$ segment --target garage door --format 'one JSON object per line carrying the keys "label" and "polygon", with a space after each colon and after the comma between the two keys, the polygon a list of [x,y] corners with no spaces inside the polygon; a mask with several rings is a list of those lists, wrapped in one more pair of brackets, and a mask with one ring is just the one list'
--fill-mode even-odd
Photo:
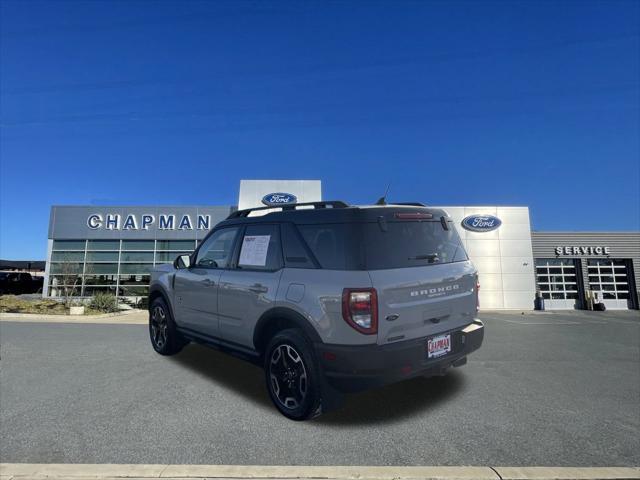
{"label": "garage door", "polygon": [[578,282],[576,274],[578,262],[574,259],[536,259],[536,276],[537,284],[542,296],[545,300],[545,309],[575,309],[579,301]]}
{"label": "garage door", "polygon": [[588,262],[588,270],[589,288],[593,291],[597,293],[599,300],[603,302],[608,309],[630,309],[630,302],[629,269],[625,260],[613,259],[590,259]]}

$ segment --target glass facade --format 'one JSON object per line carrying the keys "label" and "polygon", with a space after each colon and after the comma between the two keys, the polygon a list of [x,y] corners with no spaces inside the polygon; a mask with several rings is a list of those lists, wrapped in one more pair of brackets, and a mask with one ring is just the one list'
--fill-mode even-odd
{"label": "glass facade", "polygon": [[64,287],[72,287],[74,296],[91,296],[99,292],[111,293],[118,296],[129,297],[147,296],[151,270],[155,265],[172,263],[176,257],[182,254],[190,254],[195,248],[197,244],[195,240],[54,240],[52,248],[49,281],[49,296],[55,297],[62,296]]}

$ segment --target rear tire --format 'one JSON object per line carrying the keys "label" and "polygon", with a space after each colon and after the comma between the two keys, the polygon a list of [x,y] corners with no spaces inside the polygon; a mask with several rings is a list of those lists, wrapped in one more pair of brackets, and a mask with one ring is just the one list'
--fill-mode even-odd
{"label": "rear tire", "polygon": [[307,419],[320,415],[321,411],[321,380],[320,375],[311,344],[300,330],[294,329],[286,329],[276,334],[271,340],[265,352],[264,363],[265,377],[268,391],[272,401],[281,413],[290,419],[298,421]]}
{"label": "rear tire", "polygon": [[149,332],[151,343],[155,351],[162,355],[173,355],[181,351],[187,342],[183,339],[177,331],[171,312],[163,298],[160,297],[153,300],[149,309]]}

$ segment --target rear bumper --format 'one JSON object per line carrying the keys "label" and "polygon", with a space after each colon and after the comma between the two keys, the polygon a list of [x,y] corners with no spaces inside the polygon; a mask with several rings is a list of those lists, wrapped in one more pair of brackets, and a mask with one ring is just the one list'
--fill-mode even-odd
{"label": "rear bumper", "polygon": [[466,356],[481,347],[484,336],[484,324],[478,319],[464,327],[442,332],[437,335],[449,333],[452,335],[452,351],[443,357],[432,359],[427,359],[426,345],[427,337],[384,345],[345,346],[319,343],[314,344],[326,379],[334,388],[344,392],[355,392],[392,383],[414,377],[437,375],[444,373],[449,367],[463,365],[466,361]]}

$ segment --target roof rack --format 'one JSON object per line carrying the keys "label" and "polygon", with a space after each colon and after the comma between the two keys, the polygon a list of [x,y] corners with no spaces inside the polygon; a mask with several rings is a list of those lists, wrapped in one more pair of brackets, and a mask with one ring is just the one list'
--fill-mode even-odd
{"label": "roof rack", "polygon": [[419,202],[395,202],[393,203],[388,203],[387,205],[409,206],[425,207],[427,207],[427,205],[423,203]]}
{"label": "roof rack", "polygon": [[279,208],[285,211],[296,210],[297,207],[306,207],[311,206],[315,209],[336,208],[346,208],[350,206],[342,201],[321,201],[317,202],[309,202],[260,207],[238,210],[232,213],[226,218],[229,219],[247,217],[251,212],[258,211],[272,210],[275,208]]}

